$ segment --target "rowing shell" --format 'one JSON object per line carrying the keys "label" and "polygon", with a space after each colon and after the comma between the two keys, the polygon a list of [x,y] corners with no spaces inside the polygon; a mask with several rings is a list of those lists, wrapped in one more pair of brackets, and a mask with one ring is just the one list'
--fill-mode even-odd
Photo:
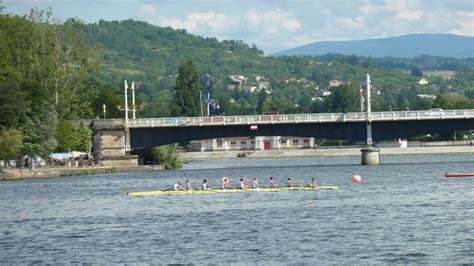
{"label": "rowing shell", "polygon": [[474,177],[474,173],[458,173],[448,174],[446,171],[445,176],[446,177],[450,178],[457,177]]}
{"label": "rowing shell", "polygon": [[138,197],[145,196],[150,196],[173,195],[177,195],[200,194],[224,193],[251,192],[274,192],[287,191],[316,190],[334,190],[339,188],[336,186],[318,186],[313,188],[311,187],[289,187],[267,188],[259,188],[255,189],[253,188],[244,190],[240,189],[221,189],[199,190],[195,190],[173,191],[171,190],[167,191],[161,190],[157,191],[135,192],[127,192],[126,194],[130,196],[134,196]]}

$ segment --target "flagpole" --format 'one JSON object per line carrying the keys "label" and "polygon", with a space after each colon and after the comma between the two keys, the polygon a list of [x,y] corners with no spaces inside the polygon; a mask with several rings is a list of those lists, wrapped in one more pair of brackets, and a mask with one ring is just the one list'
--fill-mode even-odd
{"label": "flagpole", "polygon": [[203,117],[203,113],[202,98],[202,93],[200,89],[199,93],[200,105],[201,117]]}
{"label": "flagpole", "polygon": [[210,116],[210,106],[209,106],[211,102],[210,101],[210,93],[208,93],[207,108],[207,116]]}

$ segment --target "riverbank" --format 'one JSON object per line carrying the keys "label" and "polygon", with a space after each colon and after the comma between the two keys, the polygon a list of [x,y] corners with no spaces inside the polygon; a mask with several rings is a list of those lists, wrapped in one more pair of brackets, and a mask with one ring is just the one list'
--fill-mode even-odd
{"label": "riverbank", "polygon": [[[241,158],[250,159],[263,159],[282,158],[305,157],[327,157],[350,156],[360,156],[361,154],[360,148],[325,148],[323,149],[305,149],[283,150],[248,151],[224,151],[202,152],[192,152],[180,153],[180,157],[185,161],[213,160]],[[474,146],[444,146],[442,147],[412,147],[402,148],[386,147],[380,149],[380,156],[403,155],[418,155],[441,154],[474,154]]]}
{"label": "riverbank", "polygon": [[147,172],[163,170],[164,168],[160,165],[155,166],[146,166],[124,167],[105,167],[101,166],[93,167],[86,167],[70,168],[66,167],[52,168],[47,167],[43,168],[38,168],[32,171],[26,168],[20,169],[15,168],[13,169],[3,169],[0,173],[0,180],[17,180],[24,179],[45,178],[49,177],[70,176],[86,175],[109,174],[117,173],[138,172]]}

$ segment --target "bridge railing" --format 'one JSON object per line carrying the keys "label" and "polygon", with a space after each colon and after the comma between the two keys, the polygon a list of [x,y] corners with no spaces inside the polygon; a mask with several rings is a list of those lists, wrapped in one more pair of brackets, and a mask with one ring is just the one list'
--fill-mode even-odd
{"label": "bridge railing", "polygon": [[[129,119],[129,126],[134,127],[174,126],[230,125],[257,124],[300,123],[311,123],[318,122],[322,123],[339,122],[358,122],[367,120],[367,114],[364,112],[352,112],[350,113],[322,113],[300,114],[257,115],[245,116],[224,116],[202,117],[187,117],[165,118],[151,118]],[[474,118],[474,109],[458,110],[437,110],[433,109],[424,111],[403,111],[381,112],[372,112],[370,116],[370,120],[375,121],[400,120],[419,120],[442,119],[453,119]]]}

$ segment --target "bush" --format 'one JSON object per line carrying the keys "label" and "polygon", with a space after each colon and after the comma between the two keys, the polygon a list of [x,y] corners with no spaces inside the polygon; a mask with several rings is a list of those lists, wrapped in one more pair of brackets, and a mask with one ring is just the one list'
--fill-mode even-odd
{"label": "bush", "polygon": [[148,149],[138,152],[139,156],[144,158],[145,164],[150,165],[158,164],[162,165],[167,169],[176,169],[181,168],[183,164],[181,160],[176,152],[174,145],[166,145],[164,146],[156,147]]}

